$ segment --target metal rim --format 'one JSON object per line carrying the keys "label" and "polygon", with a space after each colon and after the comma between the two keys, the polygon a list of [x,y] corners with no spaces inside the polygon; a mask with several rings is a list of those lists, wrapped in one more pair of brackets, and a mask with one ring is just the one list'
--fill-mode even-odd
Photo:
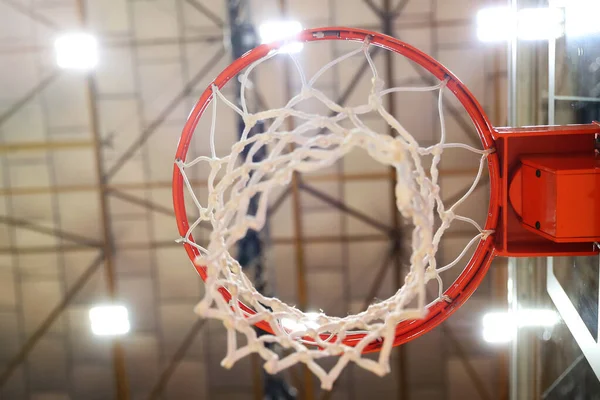
{"label": "metal rim", "polygon": [[[420,65],[441,81],[448,79],[447,87],[459,101],[467,112],[475,127],[484,149],[493,149],[495,145],[492,135],[493,129],[480,104],[462,82],[439,62],[417,49],[392,37],[366,30],[338,27],[308,29],[297,35],[295,40],[306,42],[329,40],[346,40],[362,42],[368,37],[371,44],[404,56]],[[396,327],[395,346],[411,340],[429,331],[446,319],[468,299],[479,285],[487,272],[496,252],[494,245],[494,234],[479,242],[473,255],[459,276],[444,293],[450,301],[441,301],[428,308],[428,315],[423,319],[400,322]],[[227,82],[252,63],[266,56],[270,52],[279,48],[284,42],[259,45],[235,61],[223,70],[205,90],[190,114],[181,135],[176,154],[176,159],[185,161],[190,143],[199,120],[212,100],[212,85],[222,88]],[[484,230],[495,230],[500,212],[499,197],[501,181],[497,153],[492,153],[487,158],[490,181],[490,198]],[[173,172],[173,200],[179,235],[185,236],[189,227],[185,205],[183,175],[175,164]],[[352,346],[356,344],[364,337],[364,333],[349,333],[342,343]],[[185,242],[184,247],[192,263],[199,254],[197,249]],[[383,345],[382,341],[376,341],[365,347],[365,352],[378,351]],[[203,280],[207,280],[205,267],[193,265]],[[262,321],[255,325],[268,332],[273,333],[269,323]],[[231,299],[231,295],[224,287],[219,290],[227,302]],[[241,309],[253,315],[254,310],[240,302]],[[327,334],[322,339],[332,338]]]}

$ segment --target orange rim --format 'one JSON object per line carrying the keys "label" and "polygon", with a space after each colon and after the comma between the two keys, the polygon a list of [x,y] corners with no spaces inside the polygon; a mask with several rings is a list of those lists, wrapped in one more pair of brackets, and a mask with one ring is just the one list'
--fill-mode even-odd
{"label": "orange rim", "polygon": [[[368,37],[371,44],[404,56],[420,65],[441,81],[448,79],[446,87],[452,92],[466,110],[479,136],[484,149],[492,149],[496,145],[492,136],[492,127],[481,106],[464,84],[439,62],[417,49],[392,37],[366,30],[338,27],[330,27],[305,30],[296,36],[295,41],[308,42],[330,40],[346,40],[364,42]],[[424,319],[404,321],[397,325],[394,346],[407,342],[429,331],[446,319],[468,299],[479,285],[487,272],[496,253],[492,234],[479,243],[473,255],[460,275],[443,294],[451,301],[440,301],[428,308],[428,314]],[[261,59],[285,43],[282,42],[259,45],[235,61],[226,68],[208,85],[190,114],[181,136],[176,153],[176,160],[185,161],[191,140],[199,120],[213,98],[212,85],[222,88],[230,80],[252,63]],[[499,200],[500,180],[498,156],[495,152],[487,157],[490,182],[490,201],[484,230],[495,230],[500,212]],[[173,171],[172,192],[175,212],[179,234],[183,237],[187,234],[189,227],[185,205],[183,176],[176,164]],[[203,280],[207,280],[205,267],[193,263],[199,253],[197,249],[185,242],[185,249],[196,270]],[[343,341],[345,345],[354,346],[366,335],[362,333],[349,333]],[[382,341],[374,341],[365,348],[364,352],[378,351],[383,345]],[[255,325],[268,333],[274,334],[269,322],[262,321]],[[227,302],[231,299],[230,293],[224,288],[219,288],[220,292]],[[256,314],[253,309],[240,302],[240,307],[250,315]],[[322,335],[323,340],[335,340],[335,336]],[[310,337],[304,339],[310,342]]]}

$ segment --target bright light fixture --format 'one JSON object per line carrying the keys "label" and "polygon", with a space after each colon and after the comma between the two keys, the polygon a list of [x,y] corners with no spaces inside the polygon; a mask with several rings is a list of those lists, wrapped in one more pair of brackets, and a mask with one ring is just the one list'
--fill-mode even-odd
{"label": "bright light fixture", "polygon": [[477,33],[478,39],[483,42],[494,42],[511,40],[516,34],[516,15],[511,8],[505,7],[493,7],[479,10],[476,17]]}
{"label": "bright light fixture", "polygon": [[89,315],[91,323],[91,330],[95,335],[104,336],[109,336],[122,335],[128,333],[130,329],[130,325],[127,308],[121,305],[101,305],[90,308]]}
{"label": "bright light fixture", "polygon": [[97,66],[98,62],[98,44],[96,38],[91,34],[80,32],[74,32],[61,35],[55,41],[54,45],[57,65],[61,68],[65,69],[84,70],[90,70]]}
{"label": "bright light fixture", "polygon": [[558,315],[555,311],[547,309],[520,309],[515,312],[491,312],[484,315],[483,320],[483,337],[486,342],[493,343],[505,343],[511,341],[514,337],[518,328],[527,327],[551,327],[557,324],[560,320]]}
{"label": "bright light fixture", "polygon": [[580,37],[592,35],[600,33],[600,25],[598,22],[598,15],[600,15],[600,4],[597,0],[589,1],[573,1],[575,2],[567,4],[564,9],[565,15],[565,33],[567,37]]}
{"label": "bright light fixture", "polygon": [[[288,20],[286,21],[272,21],[263,23],[259,27],[259,33],[262,43],[269,43],[289,39],[303,30],[302,26],[299,21]],[[280,52],[291,53],[295,53],[300,52],[303,48],[303,43],[297,42],[291,42],[284,45],[280,48]]]}
{"label": "bright light fixture", "polygon": [[559,37],[563,34],[564,30],[563,24],[564,18],[564,14],[562,10],[557,8],[527,8],[516,11],[508,7],[496,7],[492,8],[486,8],[478,11],[476,20],[477,28],[477,35],[479,40],[485,42],[491,42],[508,41],[517,38],[523,40],[546,40]]}
{"label": "bright light fixture", "polygon": [[491,312],[484,315],[483,320],[483,337],[486,342],[491,343],[505,343],[512,340],[516,332],[516,324],[512,314],[505,312]]}
{"label": "bright light fixture", "polygon": [[564,31],[563,23],[564,19],[564,14],[562,10],[555,8],[526,8],[518,11],[517,16],[517,35],[519,39],[526,40],[547,40],[553,38],[557,38],[563,35]]}

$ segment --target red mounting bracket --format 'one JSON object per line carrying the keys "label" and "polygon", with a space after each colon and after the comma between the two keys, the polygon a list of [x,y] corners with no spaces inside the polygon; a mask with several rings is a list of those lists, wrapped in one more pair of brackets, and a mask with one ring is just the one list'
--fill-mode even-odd
{"label": "red mounting bracket", "polygon": [[501,169],[502,189],[500,193],[501,210],[496,239],[498,255],[516,257],[525,257],[598,254],[593,242],[600,242],[600,156],[596,147],[600,131],[600,123],[554,127],[496,128],[494,133]]}

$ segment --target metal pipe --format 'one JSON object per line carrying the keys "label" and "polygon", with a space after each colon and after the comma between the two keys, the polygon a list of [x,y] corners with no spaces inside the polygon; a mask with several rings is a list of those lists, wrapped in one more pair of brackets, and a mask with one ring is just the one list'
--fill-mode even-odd
{"label": "metal pipe", "polygon": [[355,209],[350,207],[344,203],[306,184],[300,184],[301,189],[324,202],[329,204],[333,207],[348,214],[365,223],[381,231],[390,235],[394,232],[394,228],[391,228],[384,224],[374,219]]}
{"label": "metal pipe", "polygon": [[194,0],[185,0],[186,4],[187,3],[198,11],[213,22],[217,27],[222,28],[226,25],[223,20],[204,5]]}
{"label": "metal pipe", "polygon": [[[104,173],[104,156],[102,150],[102,141],[97,100],[97,89],[95,75],[91,72],[86,79],[86,99],[89,112],[90,127],[94,144],[94,161],[98,184],[101,188],[98,192],[104,255],[104,268],[109,298],[114,302],[118,299],[116,276],[114,260],[114,248],[109,206],[103,173]],[[130,398],[124,348],[120,339],[115,338],[112,342],[113,370],[116,388],[115,395],[117,400],[126,400]],[[80,23],[84,26],[88,25],[86,6],[83,0],[77,0],[76,5]]]}
{"label": "metal pipe", "polygon": [[43,90],[50,84],[56,80],[60,75],[60,71],[56,70],[40,82],[23,96],[19,99],[4,112],[0,116],[0,127],[10,118]]}
{"label": "metal pipe", "polygon": [[491,400],[492,398],[488,392],[483,379],[479,374],[477,370],[470,361],[468,355],[460,341],[456,337],[452,329],[445,322],[441,326],[444,338],[449,342],[454,350],[458,353],[458,357],[466,372],[470,379],[474,384],[476,390],[481,400]]}
{"label": "metal pipe", "polygon": [[[303,221],[301,211],[300,187],[301,179],[298,172],[294,171],[291,181],[291,188],[293,215],[294,237],[294,246],[296,270],[297,295],[298,305],[300,309],[305,310],[308,304],[308,296],[303,236]],[[302,365],[303,377],[303,383],[302,392],[304,400],[310,400],[314,399],[314,391],[312,379],[312,374],[306,365]],[[286,59],[283,64],[284,86],[284,96],[287,100],[292,98],[292,84],[290,78],[290,60]],[[286,0],[280,0],[279,5],[282,17],[286,18],[288,13]],[[287,118],[286,123],[288,131],[292,131],[294,127],[293,119]]]}
{"label": "metal pipe", "polygon": [[[13,277],[15,304],[11,311],[15,314],[16,324],[17,335],[21,343],[25,342],[25,316],[23,300],[23,277],[21,273],[21,260],[16,249],[17,239],[17,231],[14,227],[11,229],[7,229],[7,243],[9,247],[11,270]],[[0,162],[2,177],[5,184],[10,191],[12,186],[11,177],[11,165],[6,157],[0,157]],[[28,360],[24,360],[22,368],[25,382],[23,396],[30,396],[31,392],[30,387],[30,370]],[[8,197],[5,201],[5,211],[11,215],[14,211],[14,203],[12,197]]]}
{"label": "metal pipe", "polygon": [[[111,220],[106,187],[101,185],[103,182],[103,157],[101,145],[101,135],[99,127],[98,108],[96,102],[97,89],[94,77],[91,74],[87,79],[87,98],[91,121],[92,133],[94,139],[95,167],[97,178],[100,185],[99,196],[100,213],[104,252],[104,266],[109,297],[113,301],[118,301],[117,282],[114,260],[114,246],[112,234]],[[121,340],[115,338],[112,343],[113,365],[116,388],[115,394],[117,400],[126,400],[130,399],[124,349]]]}
{"label": "metal pipe", "polygon": [[373,301],[376,297],[379,290],[380,289],[388,269],[390,261],[396,257],[397,249],[395,245],[392,245],[377,272],[366,297],[363,304],[363,309],[367,309],[367,308]]}
{"label": "metal pipe", "polygon": [[[392,215],[392,230],[395,234],[391,239],[393,243],[390,257],[393,262],[393,274],[396,287],[400,288],[402,285],[403,266],[402,259],[400,252],[401,245],[400,240],[401,224],[399,212],[396,205],[395,188],[397,177],[396,169],[390,166],[389,170],[391,217]],[[406,369],[407,359],[406,348],[407,344],[397,347],[396,375],[398,382],[398,399],[403,400],[407,400],[409,396],[408,379]],[[394,19],[398,17],[408,1],[402,0],[394,10],[392,6],[391,0],[383,0],[382,15],[383,33],[393,37],[394,32],[392,24]],[[394,54],[389,51],[385,51],[385,78],[391,88],[395,85]],[[396,111],[395,93],[391,93],[390,95],[386,96],[388,112],[394,115]],[[392,127],[388,124],[388,135],[394,137],[395,133]]]}
{"label": "metal pipe", "polygon": [[[318,236],[304,236],[302,241],[306,244],[321,243],[337,243],[344,242],[348,243],[359,242],[381,242],[389,240],[389,236],[381,234],[368,234],[366,235],[340,235]],[[0,254],[10,254],[13,250],[19,253],[36,254],[40,254],[56,252],[72,252],[83,251],[93,249],[93,247],[81,245],[61,245],[59,246],[30,246],[14,248],[12,247],[0,247]],[[172,247],[179,247],[182,245],[171,240],[167,241],[156,241],[145,243],[129,243],[116,246],[116,250],[146,250],[155,247],[165,248]],[[447,232],[444,236],[448,238],[472,238],[476,233],[466,231],[457,231]],[[269,239],[271,245],[293,244],[295,240],[294,237],[281,237]],[[198,244],[202,244],[202,241],[197,240]]]}
{"label": "metal pipe", "polygon": [[45,141],[41,142],[28,142],[8,143],[0,145],[0,154],[4,153],[26,151],[37,151],[60,150],[68,150],[86,148],[93,146],[93,142],[89,141]]}
{"label": "metal pipe", "polygon": [[65,295],[59,304],[55,307],[34,332],[27,340],[18,352],[6,365],[6,367],[0,376],[0,388],[4,386],[15,371],[26,359],[28,355],[42,337],[66,308],[74,297],[88,281],[94,273],[101,266],[104,259],[104,254],[100,254],[91,264],[79,277]]}
{"label": "metal pipe", "polygon": [[[61,186],[41,187],[29,187],[13,188],[10,190],[0,188],[0,196],[7,196],[32,195],[54,193],[66,193],[95,191],[100,189],[98,185],[65,185]],[[303,182],[309,183],[318,182],[335,182],[337,181],[346,182],[380,180],[385,180],[389,179],[389,172],[367,172],[365,173],[341,174],[334,174],[312,175],[303,177]],[[153,181],[155,182],[135,183],[114,183],[106,185],[108,191],[117,190],[144,190],[148,188],[163,189],[169,189],[173,186],[171,181]],[[455,168],[453,169],[440,169],[440,176],[456,176],[473,175],[477,173],[478,168]],[[190,179],[190,184],[195,187],[204,187],[208,184],[206,180],[198,180]]]}
{"label": "metal pipe", "polygon": [[1,1],[20,13],[30,18],[34,21],[39,23],[48,28],[54,31],[58,31],[59,27],[55,23],[51,21],[41,14],[38,13],[32,9],[22,5],[18,2],[13,0],[1,0]]}
{"label": "metal pipe", "polygon": [[93,239],[81,236],[81,235],[64,231],[54,228],[50,228],[40,225],[38,225],[30,221],[23,219],[0,215],[0,223],[31,231],[56,237],[89,247],[95,248],[102,247],[102,243]]}
{"label": "metal pipe", "polygon": [[215,65],[223,58],[226,53],[225,47],[221,46],[217,52],[203,65],[198,72],[169,103],[130,146],[105,174],[103,178],[103,182],[108,182],[138,150],[162,124],[175,109],[187,96]]}
{"label": "metal pipe", "polygon": [[206,323],[206,319],[197,319],[192,326],[175,352],[169,363],[161,373],[160,376],[154,385],[148,397],[149,400],[157,399],[161,397],[163,391],[172,375],[190,347],[194,342],[197,335],[202,329]]}

